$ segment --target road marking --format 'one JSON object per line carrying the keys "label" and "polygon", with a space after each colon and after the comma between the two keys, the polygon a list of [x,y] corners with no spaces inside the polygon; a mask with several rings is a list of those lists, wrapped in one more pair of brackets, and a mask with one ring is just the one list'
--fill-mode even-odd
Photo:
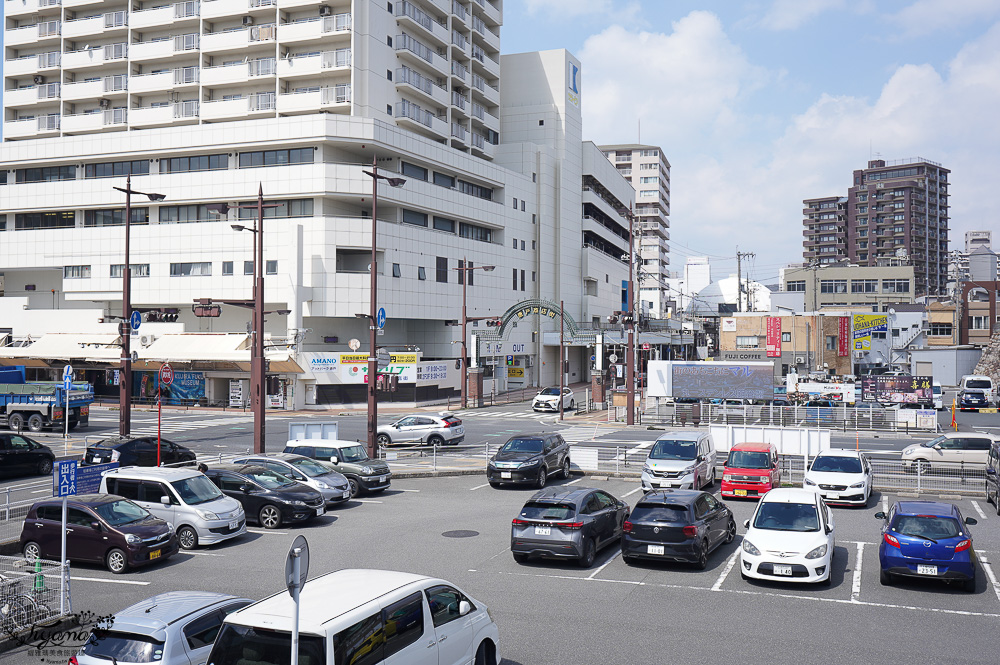
{"label": "road marking", "polygon": [[419,493],[421,490],[415,489],[411,489],[393,488],[394,491],[405,492]]}
{"label": "road marking", "polygon": [[221,557],[225,555],[222,554],[203,552],[185,551],[184,554],[199,556]]}
{"label": "road marking", "polygon": [[107,583],[143,586],[149,585],[151,582],[145,582],[126,580],[118,580],[97,578],[81,577],[72,576],[69,578],[73,581],[87,581]]}
{"label": "road marking", "polygon": [[[860,601],[862,566],[864,546],[864,542],[856,542],[857,553],[853,577],[851,601],[856,603]],[[831,558],[831,566],[832,564],[832,556]],[[832,576],[832,569],[830,573]]]}
{"label": "road marking", "polygon": [[971,500],[971,504],[981,517],[984,520],[988,520],[987,516],[980,506],[976,500]]}
{"label": "road marking", "polygon": [[723,583],[735,565],[739,555],[739,550],[736,550],[730,558],[722,572],[717,579],[715,583],[711,588],[712,591],[720,591]]}
{"label": "road marking", "polygon": [[563,485],[569,486],[567,485],[572,485],[582,481],[585,478],[579,478],[574,480],[573,480],[566,483]]}
{"label": "road marking", "polygon": [[888,514],[888,498],[883,493],[882,500],[882,512],[886,514]]}
{"label": "road marking", "polygon": [[384,502],[380,500],[364,499],[356,499],[354,500],[363,503],[381,504]]}
{"label": "road marking", "polygon": [[627,493],[623,495],[623,498],[627,497],[637,492],[641,491],[642,487],[640,486],[635,489],[630,491]]}
{"label": "road marking", "polygon": [[485,484],[479,485],[470,489],[469,491],[473,491],[489,486],[489,482]]}
{"label": "road marking", "polygon": [[259,534],[276,535],[288,535],[288,532],[283,532],[271,530],[259,529],[251,529],[249,528],[245,530],[249,533]]}
{"label": "road marking", "polygon": [[607,565],[621,554],[621,550],[619,549],[603,564],[594,571],[591,574],[587,579],[594,579],[596,575],[600,573]]}
{"label": "road marking", "polygon": [[43,489],[41,490],[36,490],[31,492],[32,494],[36,494],[43,493],[51,491],[47,489]]}
{"label": "road marking", "polygon": [[984,555],[980,555],[980,559],[984,570],[987,574],[996,596],[1000,601],[1000,586],[996,577],[988,560]]}

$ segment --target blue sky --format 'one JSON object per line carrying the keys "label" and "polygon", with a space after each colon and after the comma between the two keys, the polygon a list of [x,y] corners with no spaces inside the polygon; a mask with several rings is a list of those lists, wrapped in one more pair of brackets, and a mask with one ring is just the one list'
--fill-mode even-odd
{"label": "blue sky", "polygon": [[[803,198],[846,193],[853,169],[863,168],[872,154],[890,160],[921,156],[951,168],[951,244],[960,249],[966,229],[1000,228],[992,194],[1000,165],[1000,0],[768,0],[727,2],[666,0],[505,0],[502,42],[505,53],[565,47],[582,59],[584,138],[603,143],[635,142],[640,119],[642,142],[661,145],[672,166],[672,269],[681,269],[686,256],[704,254],[733,258],[737,250],[756,252],[752,276],[766,282],[775,281],[780,265],[801,260]],[[719,259],[717,278],[735,270],[735,259]]]}

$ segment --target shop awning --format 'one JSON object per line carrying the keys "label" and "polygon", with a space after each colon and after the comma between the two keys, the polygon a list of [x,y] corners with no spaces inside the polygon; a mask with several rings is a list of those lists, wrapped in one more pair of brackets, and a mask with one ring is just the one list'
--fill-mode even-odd
{"label": "shop awning", "polygon": [[119,336],[113,333],[51,333],[42,336],[28,346],[14,347],[0,347],[0,358],[11,359],[61,360],[93,359],[103,362],[114,361],[120,357]]}
{"label": "shop awning", "polygon": [[139,358],[143,360],[158,361],[250,361],[249,335],[242,333],[176,333],[158,336],[148,347],[137,349]]}

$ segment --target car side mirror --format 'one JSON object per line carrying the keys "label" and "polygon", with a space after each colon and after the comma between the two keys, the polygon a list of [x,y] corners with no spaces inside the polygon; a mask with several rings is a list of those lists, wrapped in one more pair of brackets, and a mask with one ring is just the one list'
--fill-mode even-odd
{"label": "car side mirror", "polygon": [[935,444],[933,447],[933,449],[937,450],[941,450],[941,445],[939,444]]}
{"label": "car side mirror", "polygon": [[340,463],[339,462],[339,458],[335,456],[331,456],[329,460],[330,463],[335,465]]}
{"label": "car side mirror", "polygon": [[91,528],[96,531],[100,531],[103,529],[98,521],[92,521],[90,524]]}
{"label": "car side mirror", "polygon": [[833,528],[829,525],[826,525],[825,528],[825,533],[828,534],[829,534],[833,532]]}
{"label": "car side mirror", "polygon": [[970,525],[975,525],[979,522],[974,518],[968,517],[966,518],[965,519],[965,524]]}
{"label": "car side mirror", "polygon": [[750,520],[745,520],[743,523],[744,528],[749,528],[750,526]]}
{"label": "car side mirror", "polygon": [[248,484],[244,484],[240,486],[240,490],[244,493],[250,493],[251,488]]}
{"label": "car side mirror", "polygon": [[880,512],[875,513],[874,517],[878,519],[883,519],[883,521],[886,517],[886,515],[884,512],[880,511]]}
{"label": "car side mirror", "polygon": [[160,499],[160,503],[168,507],[171,503],[170,498],[169,496],[161,496]]}
{"label": "car side mirror", "polygon": [[462,600],[459,604],[459,616],[464,616],[471,612],[471,605],[468,601]]}

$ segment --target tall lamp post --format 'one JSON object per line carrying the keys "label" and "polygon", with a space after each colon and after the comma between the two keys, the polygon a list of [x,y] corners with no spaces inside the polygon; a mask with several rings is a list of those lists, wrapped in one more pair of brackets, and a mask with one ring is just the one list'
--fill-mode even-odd
{"label": "tall lamp post", "polygon": [[376,250],[377,228],[377,206],[378,180],[386,180],[391,187],[398,187],[406,183],[404,178],[386,176],[378,173],[377,157],[373,157],[372,171],[363,171],[364,174],[372,178],[372,204],[370,278],[369,344],[370,350],[368,360],[367,385],[367,441],[368,455],[373,458],[377,455],[376,444],[377,420],[377,406],[376,379],[378,370],[376,354],[377,280],[377,259]]}
{"label": "tall lamp post", "polygon": [[124,263],[123,274],[123,305],[122,320],[119,325],[122,341],[120,388],[119,435],[126,436],[130,434],[131,409],[131,389],[132,379],[130,339],[131,334],[130,321],[132,313],[131,306],[130,234],[131,212],[131,194],[137,194],[145,196],[151,201],[159,201],[165,199],[165,195],[156,193],[146,193],[131,189],[131,173],[127,178],[125,188],[113,187],[117,191],[124,192],[126,196],[125,217],[124,223],[125,229]]}
{"label": "tall lamp post", "polygon": [[467,346],[467,328],[468,322],[490,319],[497,317],[467,317],[467,287],[473,270],[482,270],[489,273],[495,269],[494,265],[478,266],[470,266],[468,260],[464,258],[461,266],[454,269],[461,272],[463,289],[462,294],[462,355],[461,405],[463,409],[467,408],[468,398],[468,373],[467,360],[469,356]]}
{"label": "tall lamp post", "polygon": [[627,408],[626,425],[633,425],[635,418],[635,312],[634,305],[635,301],[633,280],[634,252],[634,222],[635,216],[630,205],[628,214],[629,224],[629,275],[627,287],[627,308],[625,314],[628,326],[628,337],[626,374],[627,390]]}

